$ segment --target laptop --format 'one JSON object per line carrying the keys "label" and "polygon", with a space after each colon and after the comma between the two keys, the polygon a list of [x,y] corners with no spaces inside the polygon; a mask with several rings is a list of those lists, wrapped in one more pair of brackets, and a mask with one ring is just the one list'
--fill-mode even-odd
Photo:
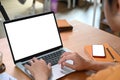
{"label": "laptop", "polygon": [[7,21],[3,23],[4,25],[5,30],[9,45],[13,59],[15,65],[32,79],[33,79],[32,75],[30,73],[24,66],[28,61],[34,57],[36,57],[39,59],[43,59],[48,63],[50,62],[52,65],[52,75],[50,78],[50,80],[55,80],[64,76],[74,71],[75,70],[69,69],[71,68],[66,68],[63,70],[59,64],[57,64],[60,57],[64,52],[69,51],[71,51],[68,49],[63,47],[63,45],[58,28],[58,24],[57,26],[55,15],[54,12],[46,12],[48,13],[39,14],[23,18]]}

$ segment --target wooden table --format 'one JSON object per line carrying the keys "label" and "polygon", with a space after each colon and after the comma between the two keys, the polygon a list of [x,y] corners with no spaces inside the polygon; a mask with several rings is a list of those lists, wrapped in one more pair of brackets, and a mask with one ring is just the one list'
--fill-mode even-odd
{"label": "wooden table", "polygon": [[[62,32],[61,35],[63,43],[65,47],[71,49],[73,51],[77,52],[82,56],[88,59],[90,58],[84,53],[84,46],[94,44],[100,44],[107,43],[113,47],[119,54],[120,52],[120,38],[113,35],[105,32],[83,23],[76,21],[71,21],[70,23],[74,26],[73,31],[67,32]],[[8,43],[6,38],[2,38],[1,40],[0,38],[0,51],[3,52],[3,62],[5,63],[7,70],[6,68],[6,72],[15,77],[19,80],[30,80],[26,75],[17,68],[15,66],[12,59],[11,53],[9,48]],[[84,80],[90,75],[86,74],[86,71],[81,71],[79,72],[75,72],[68,75],[58,80]]]}

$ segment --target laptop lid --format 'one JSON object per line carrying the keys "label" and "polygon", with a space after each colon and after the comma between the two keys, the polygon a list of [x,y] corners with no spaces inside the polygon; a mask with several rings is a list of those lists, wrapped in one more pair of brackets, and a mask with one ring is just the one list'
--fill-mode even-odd
{"label": "laptop lid", "polygon": [[55,14],[52,12],[47,12],[49,13],[40,14],[23,18],[18,19],[5,22],[4,21],[4,26],[7,37],[9,44],[11,52],[13,57],[14,63],[25,61],[31,59],[31,58],[39,56],[55,50],[60,48],[63,47],[62,43],[58,29],[56,21]]}

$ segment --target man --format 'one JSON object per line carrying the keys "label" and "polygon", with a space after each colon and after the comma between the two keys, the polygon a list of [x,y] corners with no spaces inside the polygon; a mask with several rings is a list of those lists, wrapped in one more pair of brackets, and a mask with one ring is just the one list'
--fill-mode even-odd
{"label": "man", "polygon": [[[81,70],[93,70],[98,71],[97,73],[89,77],[87,80],[120,80],[120,75],[119,77],[120,71],[120,64],[116,63],[108,62],[100,62],[92,60],[87,60],[82,57],[76,53],[71,53],[67,52],[62,55],[60,61],[59,59],[59,64],[63,65],[61,66],[64,67],[62,66],[67,66],[73,69],[78,71]],[[113,31],[120,31],[120,23],[119,25],[120,21],[120,0],[104,0],[104,8],[105,16],[107,20],[109,25]],[[31,66],[27,65],[24,66],[31,72],[35,79],[36,80],[48,80],[49,76],[50,78],[51,70],[51,66],[50,64],[46,64],[46,62],[45,61],[41,59],[42,60],[36,60],[38,59],[34,58],[29,62],[31,62]],[[74,61],[74,65],[72,65],[64,62],[67,60],[69,60],[69,59]]]}

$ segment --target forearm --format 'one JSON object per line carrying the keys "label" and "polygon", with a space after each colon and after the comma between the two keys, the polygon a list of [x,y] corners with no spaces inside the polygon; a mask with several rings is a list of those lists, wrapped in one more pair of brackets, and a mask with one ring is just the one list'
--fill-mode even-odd
{"label": "forearm", "polygon": [[37,80],[49,80],[47,79],[34,79]]}
{"label": "forearm", "polygon": [[91,64],[88,69],[91,70],[99,71],[100,70],[107,68],[109,66],[113,66],[117,64],[113,62],[104,62],[94,61],[92,62],[91,63]]}
{"label": "forearm", "polygon": [[43,74],[45,75],[41,74],[37,75],[39,74],[34,74],[36,75],[32,75],[34,76],[34,80],[48,80],[48,78],[49,78],[47,74]]}
{"label": "forearm", "polygon": [[35,77],[35,80],[48,80],[48,78],[46,76],[45,78],[41,76],[42,77]]}

